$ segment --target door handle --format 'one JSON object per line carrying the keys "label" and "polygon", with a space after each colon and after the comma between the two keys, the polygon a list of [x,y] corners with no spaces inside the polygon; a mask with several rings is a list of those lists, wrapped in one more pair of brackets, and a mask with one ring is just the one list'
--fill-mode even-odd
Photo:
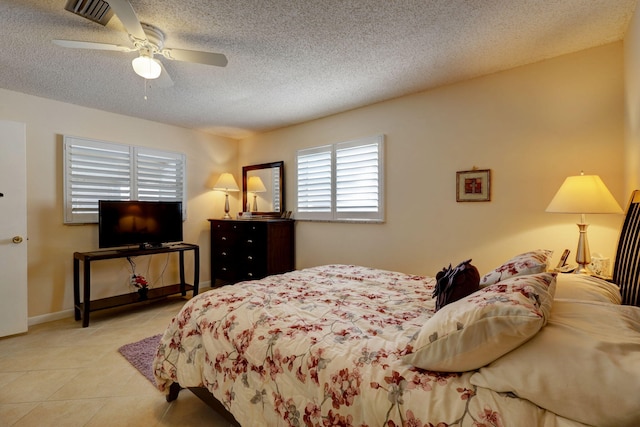
{"label": "door handle", "polygon": [[12,238],[12,242],[16,244],[22,243],[23,242],[23,238],[20,236],[15,236]]}

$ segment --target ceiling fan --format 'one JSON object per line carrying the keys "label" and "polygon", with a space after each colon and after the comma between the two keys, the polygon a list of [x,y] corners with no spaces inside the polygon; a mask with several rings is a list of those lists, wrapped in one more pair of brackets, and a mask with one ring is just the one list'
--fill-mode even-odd
{"label": "ceiling fan", "polygon": [[140,22],[137,17],[133,8],[128,0],[108,0],[108,4],[121,21],[128,33],[134,47],[85,41],[65,40],[53,40],[53,43],[63,47],[72,48],[105,50],[127,52],[138,52],[139,56],[133,59],[132,64],[134,70],[137,74],[146,79],[160,79],[161,86],[170,86],[173,82],[160,61],[153,56],[160,55],[168,59],[224,67],[228,62],[224,54],[164,47],[164,35],[161,30],[151,25]]}

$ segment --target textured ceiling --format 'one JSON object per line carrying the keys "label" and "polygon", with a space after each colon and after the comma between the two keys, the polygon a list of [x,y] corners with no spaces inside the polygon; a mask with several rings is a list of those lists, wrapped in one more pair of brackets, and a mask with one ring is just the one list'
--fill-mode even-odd
{"label": "textured ceiling", "polygon": [[285,0],[129,0],[140,21],[155,25],[165,33],[165,47],[225,53],[229,61],[225,68],[161,59],[175,84],[169,88],[156,87],[153,81],[145,88],[145,81],[132,72],[131,61],[137,53],[69,49],[52,44],[51,39],[73,39],[132,46],[121,21],[114,16],[105,27],[64,10],[66,0],[0,0],[0,87],[6,89],[93,108],[238,138],[257,132],[278,128],[423,90],[589,48],[623,39],[637,0]]}

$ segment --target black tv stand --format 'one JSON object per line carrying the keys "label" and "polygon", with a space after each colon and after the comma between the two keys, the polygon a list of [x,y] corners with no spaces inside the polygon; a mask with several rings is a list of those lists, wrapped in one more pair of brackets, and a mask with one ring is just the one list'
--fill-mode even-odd
{"label": "black tv stand", "polygon": [[[198,295],[199,285],[199,245],[181,243],[168,246],[151,247],[124,249],[112,249],[87,252],[74,252],[74,270],[73,274],[74,286],[74,312],[75,320],[82,320],[82,327],[88,327],[90,312],[140,302],[140,295],[136,292],[94,300],[90,300],[91,285],[90,281],[91,275],[91,262],[101,260],[132,257],[174,252],[179,252],[179,265],[180,283],[148,289],[145,300],[152,300],[179,293],[184,297],[187,291],[193,291],[193,296]],[[193,251],[194,271],[193,284],[185,283],[184,256],[185,251]],[[84,262],[83,274],[82,299],[80,289],[80,261]]]}

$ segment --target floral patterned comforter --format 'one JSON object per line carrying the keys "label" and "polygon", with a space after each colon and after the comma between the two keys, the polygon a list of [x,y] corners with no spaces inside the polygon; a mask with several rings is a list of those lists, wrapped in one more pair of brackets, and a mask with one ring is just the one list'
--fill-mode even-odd
{"label": "floral patterned comforter", "polygon": [[243,426],[448,426],[575,426],[580,425],[544,410],[523,399],[474,386],[468,381],[473,372],[455,374],[424,371],[403,363],[401,358],[423,323],[433,315],[436,303],[431,297],[436,279],[355,266],[331,265],[302,270],[216,289],[193,297],[171,322],[163,336],[154,363],[154,371],[159,390],[167,391],[174,381],[185,387],[206,387]]}

